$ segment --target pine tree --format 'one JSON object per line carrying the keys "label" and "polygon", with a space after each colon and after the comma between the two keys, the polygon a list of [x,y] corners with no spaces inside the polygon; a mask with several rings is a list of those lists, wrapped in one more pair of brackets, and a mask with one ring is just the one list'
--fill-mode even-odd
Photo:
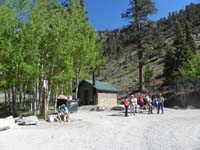
{"label": "pine tree", "polygon": [[174,48],[172,47],[170,47],[168,46],[166,53],[164,57],[164,68],[163,73],[165,77],[165,83],[170,84],[174,79],[174,72],[176,69],[176,53]]}
{"label": "pine tree", "polygon": [[200,54],[198,53],[195,54],[197,55],[194,55],[193,59],[189,60],[187,64],[182,67],[178,70],[178,74],[180,77],[178,80],[180,84],[186,86],[187,88],[190,84],[194,85],[198,85],[200,82],[199,83],[200,75]]}
{"label": "pine tree", "polygon": [[199,74],[200,76],[198,69],[199,71],[199,53],[197,53],[196,45],[191,33],[191,28],[189,22],[187,22],[186,25],[185,29],[186,43],[189,49],[190,54],[188,58],[187,63],[186,63],[178,69],[177,75],[179,76],[178,81],[179,84],[185,87],[187,87],[192,83],[193,85],[197,83],[198,83],[199,78]]}
{"label": "pine tree", "polygon": [[167,52],[164,59],[164,73],[166,81],[166,83],[170,84],[172,82],[176,80],[178,70],[186,64],[191,57],[191,52],[189,47],[186,41],[185,35],[182,29],[178,20],[179,19],[176,19],[175,36],[174,41],[172,45],[174,47],[174,51],[173,48],[170,48]]}
{"label": "pine tree", "polygon": [[190,24],[187,20],[185,29],[186,37],[186,43],[189,47],[192,52],[195,53],[197,48],[196,44],[192,36],[192,33]]}
{"label": "pine tree", "polygon": [[144,75],[144,80],[145,86],[147,86],[149,93],[150,91],[150,84],[152,80],[154,73],[153,67],[152,69],[148,63],[146,66],[145,64]]}
{"label": "pine tree", "polygon": [[138,51],[137,52],[139,64],[139,89],[142,93],[143,89],[143,67],[144,63],[143,61],[144,49],[142,39],[143,41],[143,36],[149,24],[149,21],[148,16],[152,14],[156,13],[156,10],[154,2],[151,1],[153,0],[130,0],[130,5],[131,7],[123,14],[122,15],[123,18],[126,18],[131,20],[132,27],[134,35],[135,43],[136,41]]}
{"label": "pine tree", "polygon": [[186,64],[191,57],[191,51],[189,45],[187,43],[185,35],[178,20],[176,20],[176,26],[175,37],[174,41],[172,45],[176,48],[176,56],[177,60],[176,64],[176,68],[175,72],[176,71],[185,64]]}

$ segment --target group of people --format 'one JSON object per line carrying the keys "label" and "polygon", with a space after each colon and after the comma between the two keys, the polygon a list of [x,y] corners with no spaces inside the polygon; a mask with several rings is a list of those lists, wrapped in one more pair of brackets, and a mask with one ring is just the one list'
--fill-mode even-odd
{"label": "group of people", "polygon": [[143,112],[143,110],[147,110],[149,114],[152,114],[155,108],[156,108],[157,112],[157,114],[159,114],[161,109],[162,115],[164,112],[164,98],[160,92],[158,95],[152,95],[154,96],[146,95],[145,96],[139,95],[138,97],[134,95],[129,96],[129,98],[127,95],[123,101],[125,108],[125,115],[127,118],[128,114],[128,110],[130,110],[130,114],[134,114],[133,115],[139,112]]}

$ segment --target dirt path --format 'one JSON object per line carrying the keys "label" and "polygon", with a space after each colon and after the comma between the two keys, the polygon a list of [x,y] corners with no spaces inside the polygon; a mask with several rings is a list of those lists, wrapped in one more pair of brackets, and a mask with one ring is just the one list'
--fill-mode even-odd
{"label": "dirt path", "polygon": [[191,149],[196,150],[200,150],[200,110],[177,110],[167,109],[164,115],[150,114],[138,114],[134,116],[124,117],[124,113],[117,111],[95,112],[84,111],[82,110],[77,113],[72,115],[72,121],[68,123],[51,123],[41,122],[36,126],[23,126],[12,129],[6,131],[0,132],[0,149],[4,150],[61,150],[65,149],[72,150],[143,150],[175,150],[179,149],[183,150],[187,150]]}

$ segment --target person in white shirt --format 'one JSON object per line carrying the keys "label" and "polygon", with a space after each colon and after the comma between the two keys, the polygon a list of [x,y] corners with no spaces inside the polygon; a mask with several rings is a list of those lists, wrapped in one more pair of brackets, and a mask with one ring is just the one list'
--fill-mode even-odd
{"label": "person in white shirt", "polygon": [[130,111],[133,115],[137,113],[137,98],[133,95],[131,95],[130,100]]}
{"label": "person in white shirt", "polygon": [[148,108],[148,113],[151,114],[153,113],[153,109],[152,100],[148,94],[146,97]]}

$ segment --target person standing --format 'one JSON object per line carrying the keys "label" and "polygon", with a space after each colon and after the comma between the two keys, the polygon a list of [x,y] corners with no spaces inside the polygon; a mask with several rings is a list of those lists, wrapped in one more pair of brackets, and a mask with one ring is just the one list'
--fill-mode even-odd
{"label": "person standing", "polygon": [[128,117],[128,113],[129,101],[127,95],[124,100],[125,112],[125,117]]}
{"label": "person standing", "polygon": [[158,95],[158,100],[157,98],[158,103],[158,107],[157,114],[159,114],[161,108],[162,114],[164,113],[164,98],[161,93]]}
{"label": "person standing", "polygon": [[133,95],[131,95],[130,100],[130,109],[133,115],[137,113],[137,98]]}
{"label": "person standing", "polygon": [[133,96],[132,94],[129,98],[129,104],[130,108],[129,106],[130,110],[130,115],[134,114],[133,113]]}
{"label": "person standing", "polygon": [[138,105],[139,103],[140,109],[141,114],[143,112],[144,100],[142,96],[140,94],[137,100]]}
{"label": "person standing", "polygon": [[151,97],[148,95],[146,97],[148,108],[148,113],[151,114],[153,113],[153,106]]}
{"label": "person standing", "polygon": [[158,109],[158,102],[157,97],[158,96],[154,95],[152,97],[153,106],[153,110],[155,107],[157,112]]}

